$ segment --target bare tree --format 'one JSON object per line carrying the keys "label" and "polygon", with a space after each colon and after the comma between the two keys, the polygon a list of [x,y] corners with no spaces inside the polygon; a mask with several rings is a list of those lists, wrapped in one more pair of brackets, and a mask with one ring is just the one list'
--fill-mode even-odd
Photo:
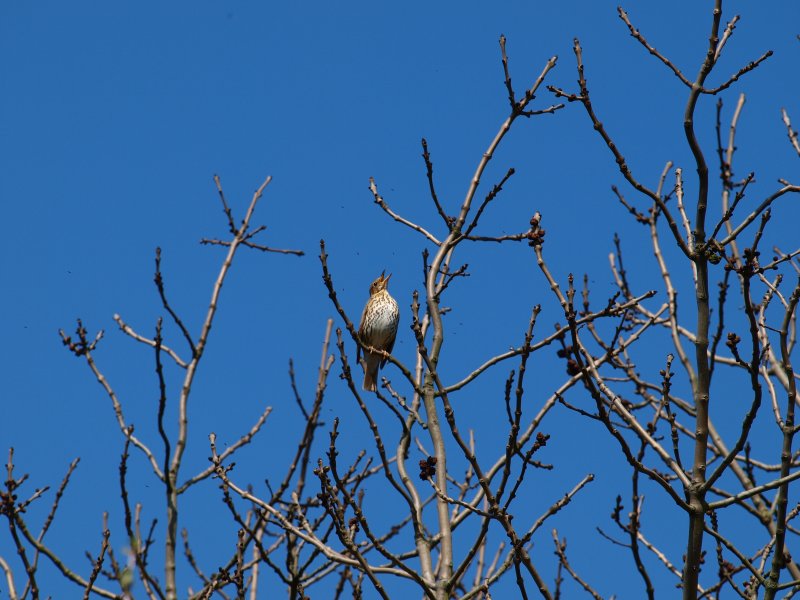
{"label": "bare tree", "polygon": [[[549,85],[557,58],[552,57],[522,92],[513,85],[504,36],[499,42],[508,113],[479,159],[458,207],[439,200],[429,144],[422,139],[422,156],[436,222],[416,223],[395,210],[370,178],[372,199],[389,218],[419,234],[422,280],[410,299],[410,330],[415,342],[414,365],[364,343],[334,283],[338,265],[335,248],[320,241],[321,278],[337,317],[326,323],[312,404],[304,402],[291,361],[289,375],[303,429],[289,465],[266,465],[266,486],[239,479],[233,455],[268,427],[269,406],[239,439],[222,450],[211,432],[209,466],[188,476],[184,471],[189,442],[190,399],[229,271],[239,248],[302,256],[302,251],[273,248],[256,241],[263,228],[250,225],[269,178],[258,188],[239,222],[215,178],[230,237],[201,240],[225,251],[199,333],[193,333],[169,301],[157,249],[154,281],[163,309],[183,339],[184,352],[164,339],[161,318],[150,338],[116,315],[119,330],[154,354],[159,443],[140,438],[125,415],[123,404],[95,359],[102,332],[92,336],[80,320],[74,334],[61,333],[64,345],[86,364],[110,401],[124,445],[118,473],[128,556],[118,557],[106,517],[98,549],[81,572],[44,541],[78,461],[72,462],[41,525],[34,527],[25,510],[46,495],[47,487],[19,497],[28,476],[15,476],[14,452],[10,451],[0,505],[17,558],[0,556],[9,598],[40,598],[39,566],[42,555],[85,596],[130,598],[135,581],[149,599],[273,597],[278,589],[292,599],[354,596],[490,599],[493,592],[557,599],[578,589],[595,598],[615,583],[591,581],[568,555],[567,539],[558,532],[558,519],[569,519],[568,504],[596,478],[592,472],[571,472],[569,486],[537,486],[538,506],[522,499],[559,460],[546,454],[548,424],[569,416],[591,421],[599,438],[612,440],[629,472],[629,486],[612,501],[610,525],[582,533],[582,541],[625,548],[632,561],[618,572],[639,578],[646,597],[670,593],[669,581],[681,587],[684,598],[788,598],[800,591],[800,568],[790,553],[800,504],[789,507],[790,486],[800,475],[794,440],[798,376],[792,369],[800,288],[800,249],[771,248],[770,259],[761,259],[773,210],[800,189],[784,178],[773,188],[757,186],[754,173],[735,176],[736,132],[746,98],[740,93],[730,116],[719,98],[714,123],[699,123],[698,104],[723,95],[772,55],[767,51],[718,84],[709,83],[739,20],[734,16],[724,25],[722,0],[714,0],[706,50],[694,80],[654,46],[620,7],[619,16],[631,35],[686,88],[683,132],[693,163],[676,166],[667,156],[661,176],[651,183],[634,172],[592,102],[583,48],[574,40],[578,89]],[[560,279],[547,261],[544,199],[537,199],[530,221],[509,234],[486,232],[481,220],[516,171],[512,167],[488,186],[482,180],[509,130],[566,109],[562,101],[581,107],[610,153],[632,195],[613,185],[612,196],[642,229],[643,238],[625,241],[625,248],[651,249],[660,289],[642,289],[623,263],[623,240],[614,235],[609,261],[616,292],[597,304],[591,298],[588,275]],[[487,353],[477,366],[448,365],[446,317],[470,268],[460,257],[489,245],[514,244],[520,261],[535,265],[550,294],[519,327],[518,346]],[[212,481],[219,486],[224,515],[236,529],[236,541],[211,568],[196,559],[186,528],[179,533],[184,493]],[[128,474],[129,452],[141,453],[163,493],[164,536],[157,540],[155,524],[143,523],[141,505],[132,505]],[[342,378],[334,393],[354,400],[371,435],[355,453],[342,447],[342,430],[355,426],[336,417],[330,424],[322,420],[332,368]],[[647,532],[648,514],[681,516],[686,547],[682,555]],[[378,391],[365,393],[358,386],[358,349],[380,355],[388,362]],[[505,366],[509,373],[492,393],[494,411],[470,411],[466,400],[489,374]],[[564,370],[558,384],[546,389],[529,381],[533,361],[555,351]],[[164,364],[183,373],[174,430],[165,424],[169,397]],[[502,430],[502,447],[482,446],[481,426]],[[770,415],[770,441],[753,433],[758,414]],[[704,148],[696,132],[702,127],[716,130],[716,147]],[[560,316],[552,331],[543,332],[540,316],[546,311]],[[797,133],[783,110],[791,148],[800,156]],[[152,548],[163,544],[163,564],[152,565]],[[720,418],[736,414],[736,427],[718,427]],[[181,590],[180,572],[191,573],[192,585]],[[691,308],[677,303],[690,292],[696,300]],[[547,88],[558,103],[538,101]],[[731,395],[729,380],[747,381]],[[710,176],[712,156],[718,164],[719,178]]]}
{"label": "bare tree", "polygon": [[[613,156],[625,180],[649,207],[644,211],[627,202],[620,190],[613,189],[619,200],[637,221],[648,227],[668,301],[667,315],[662,317],[638,304],[631,323],[656,321],[668,330],[677,356],[692,393],[691,401],[671,397],[673,353],[669,355],[659,383],[641,377],[632,358],[618,364],[648,408],[654,411],[651,417],[639,417],[595,366],[588,347],[598,339],[584,339],[576,325],[571,326],[570,355],[584,375],[584,384],[597,403],[597,415],[618,441],[634,472],[633,515],[627,525],[618,524],[631,535],[631,551],[638,558],[639,520],[638,474],[644,474],[659,484],[688,518],[687,543],[682,576],[683,598],[696,598],[701,590],[699,576],[703,559],[703,540],[706,532],[716,541],[719,576],[715,589],[730,584],[741,597],[756,597],[759,587],[769,599],[780,589],[795,588],[799,573],[785,546],[787,494],[793,457],[794,407],[797,400],[791,357],[797,301],[800,296],[800,282],[785,293],[779,290],[783,274],[768,275],[797,256],[797,250],[787,255],[775,248],[772,260],[761,262],[759,249],[774,203],[786,195],[800,192],[800,187],[783,180],[746,215],[740,205],[754,179],[754,172],[739,180],[733,177],[736,126],[744,103],[744,94],[739,97],[725,145],[721,129],[722,100],[717,103],[717,148],[720,176],[720,202],[717,217],[711,215],[709,165],[696,133],[696,107],[702,97],[719,95],[773,54],[768,50],[716,87],[706,84],[735,28],[738,16],[722,28],[722,1],[716,1],[712,12],[707,51],[695,80],[691,80],[637,30],[621,7],[618,12],[632,36],[687,86],[688,94],[684,116],[684,134],[698,174],[693,204],[685,192],[682,168],[675,168],[675,185],[665,191],[665,183],[674,165],[668,161],[655,188],[639,181],[593,108],[579,40],[574,43],[579,90],[576,94],[552,87],[557,96],[580,103]],[[745,370],[749,377],[752,395],[743,412],[740,433],[726,443],[712,421],[712,377],[717,366]],[[778,462],[768,465],[751,461],[748,439],[766,387],[772,398],[776,425],[784,440]],[[717,511],[736,503],[755,513],[768,534],[761,548],[739,549],[718,530]],[[685,265],[691,269],[695,301],[694,330],[678,315],[677,292],[663,251],[659,222],[666,223],[669,237],[680,249]],[[744,309],[743,321],[726,313],[731,277],[737,278]],[[623,267],[620,243],[611,259],[622,297],[634,297]],[[561,295],[554,279],[547,277],[565,309],[566,319],[574,322],[574,288]],[[654,453],[668,472],[660,473],[642,461],[646,453]],[[719,285],[716,328],[712,329],[712,281]],[[673,449],[662,447],[656,435],[659,424],[668,429]],[[758,469],[779,472],[777,477],[767,474],[768,483],[756,487],[754,472]],[[787,402],[781,414],[774,382],[785,387]],[[619,417],[634,436],[627,437],[612,424],[613,415]],[[733,580],[733,575],[744,569],[750,577],[740,589]],[[680,447],[691,446],[691,463],[682,461]],[[740,350],[739,328],[746,329],[747,350]],[[719,354],[719,344],[725,332],[729,356]],[[780,584],[782,569],[787,568],[793,581]],[[758,285],[762,286],[760,302],[752,299]],[[730,473],[735,476],[730,486],[720,487]],[[770,501],[763,493],[770,488],[778,491]],[[736,566],[725,559],[724,547],[737,562]],[[754,233],[748,234],[748,225],[758,222]],[[771,551],[773,557],[769,568],[763,567]],[[769,310],[774,300],[780,308]]]}

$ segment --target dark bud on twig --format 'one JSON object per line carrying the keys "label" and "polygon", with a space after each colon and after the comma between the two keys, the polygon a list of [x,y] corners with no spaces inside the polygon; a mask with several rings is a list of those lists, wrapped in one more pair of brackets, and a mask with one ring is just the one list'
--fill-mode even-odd
{"label": "dark bud on twig", "polygon": [[436,469],[435,466],[437,462],[436,457],[430,456],[425,459],[420,460],[418,463],[420,469],[419,478],[423,480],[434,477],[436,473]]}
{"label": "dark bud on twig", "polygon": [[568,345],[563,348],[559,349],[557,352],[557,356],[560,358],[565,358],[571,354],[572,354],[573,349],[571,345]]}
{"label": "dark bud on twig", "polygon": [[744,264],[740,268],[736,270],[740,275],[751,276],[759,269],[759,261],[760,251],[748,247],[743,250],[742,254],[744,258]]}
{"label": "dark bud on twig", "polygon": [[81,319],[77,319],[77,326],[75,334],[78,338],[78,341],[74,341],[71,336],[66,335],[63,330],[59,330],[59,335],[61,336],[63,345],[67,347],[76,357],[81,357],[94,350],[97,344],[104,335],[103,330],[100,330],[92,342],[88,342],[87,331],[83,325]]}
{"label": "dark bud on twig", "polygon": [[736,333],[730,332],[727,336],[726,346],[733,352],[735,352],[738,344],[741,340],[741,339]]}
{"label": "dark bud on twig", "polygon": [[550,438],[550,434],[545,434],[541,432],[537,432],[536,439],[533,445],[533,452],[537,451],[542,447],[546,446],[547,442]]}
{"label": "dark bud on twig", "polygon": [[530,229],[527,233],[528,241],[529,246],[534,247],[542,244],[543,243],[546,230],[540,227],[541,214],[537,211],[530,220]]}
{"label": "dark bud on twig", "polygon": [[581,370],[576,359],[570,358],[567,362],[567,373],[572,376],[577,375]]}
{"label": "dark bud on twig", "polygon": [[612,511],[611,516],[612,520],[618,523],[620,522],[620,516],[623,509],[623,505],[621,501],[621,496],[617,495],[614,510]]}

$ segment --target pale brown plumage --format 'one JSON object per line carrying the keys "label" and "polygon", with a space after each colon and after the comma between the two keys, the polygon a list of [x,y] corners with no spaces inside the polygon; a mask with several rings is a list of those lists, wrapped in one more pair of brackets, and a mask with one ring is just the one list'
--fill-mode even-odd
{"label": "pale brown plumage", "polygon": [[[383,272],[370,286],[370,297],[365,306],[362,314],[358,332],[361,343],[365,346],[391,353],[396,337],[399,320],[399,307],[388,291],[388,282],[391,275],[385,277]],[[376,391],[379,368],[385,365],[386,360],[382,355],[365,349],[364,356],[361,361],[364,371],[363,389],[367,391]]]}

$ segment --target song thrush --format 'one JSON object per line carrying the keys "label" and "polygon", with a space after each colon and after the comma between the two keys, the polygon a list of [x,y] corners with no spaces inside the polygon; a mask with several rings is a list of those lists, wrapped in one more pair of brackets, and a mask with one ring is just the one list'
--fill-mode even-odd
{"label": "song thrush", "polygon": [[[386,277],[383,272],[370,286],[370,297],[365,306],[362,314],[358,332],[361,343],[365,346],[391,353],[396,337],[399,320],[399,311],[397,303],[387,291],[388,283],[391,274]],[[367,391],[377,391],[378,368],[385,365],[386,360],[382,355],[365,349],[365,354],[361,363],[364,369],[363,389]],[[357,359],[360,354],[360,347],[357,353]]]}

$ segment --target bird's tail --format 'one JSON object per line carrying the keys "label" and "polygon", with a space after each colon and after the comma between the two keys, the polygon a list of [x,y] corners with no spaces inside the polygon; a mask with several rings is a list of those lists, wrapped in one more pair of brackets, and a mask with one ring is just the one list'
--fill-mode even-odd
{"label": "bird's tail", "polygon": [[377,391],[377,385],[378,373],[381,360],[381,356],[365,352],[365,356],[361,359],[362,366],[364,369],[364,378],[362,388],[366,391]]}

